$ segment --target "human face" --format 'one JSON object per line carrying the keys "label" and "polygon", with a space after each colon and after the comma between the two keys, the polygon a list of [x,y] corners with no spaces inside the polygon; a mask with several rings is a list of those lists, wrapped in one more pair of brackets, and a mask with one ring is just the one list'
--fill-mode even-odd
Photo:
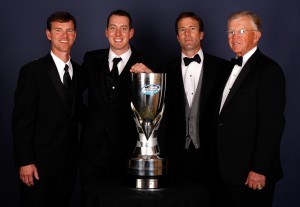
{"label": "human face", "polygon": [[[238,56],[242,56],[244,55],[253,48],[256,47],[261,36],[261,32],[256,30],[258,29],[257,28],[253,22],[252,22],[250,17],[245,16],[243,17],[239,17],[230,21],[228,24],[228,31],[234,30],[234,34],[232,34],[228,33],[228,42],[230,47],[234,53]],[[245,32],[241,34],[241,33],[237,32],[241,30],[245,30]]]}
{"label": "human face", "polygon": [[204,32],[200,32],[199,29],[199,22],[189,17],[187,17],[180,20],[179,20],[177,25],[178,31],[177,39],[179,43],[181,46],[182,52],[186,55],[190,57],[195,55],[200,49],[200,42],[203,38],[204,36]]}
{"label": "human face", "polygon": [[53,53],[59,57],[63,54],[70,55],[71,48],[76,38],[76,32],[74,28],[74,25],[72,21],[68,21],[70,22],[52,22],[51,25],[51,30],[46,30],[46,34],[47,38],[51,41],[51,49]]}
{"label": "human face", "polygon": [[105,33],[110,45],[111,50],[115,53],[115,54],[120,55],[128,51],[129,47],[129,42],[131,38],[132,38],[134,34],[134,30],[133,28],[129,29],[129,21],[128,17],[124,16],[112,15],[110,18],[108,26],[106,29]]}

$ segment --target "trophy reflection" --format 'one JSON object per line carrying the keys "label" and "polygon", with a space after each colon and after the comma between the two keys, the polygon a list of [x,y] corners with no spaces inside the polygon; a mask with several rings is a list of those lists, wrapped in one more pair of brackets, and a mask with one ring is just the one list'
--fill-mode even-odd
{"label": "trophy reflection", "polygon": [[167,158],[159,158],[160,152],[158,142],[157,133],[164,110],[164,102],[166,79],[166,74],[162,73],[140,73],[136,74],[132,73],[133,98],[131,105],[133,115],[139,135],[133,155],[129,160],[129,166],[130,186],[140,189],[157,189],[166,187],[168,183],[166,175],[167,173]]}

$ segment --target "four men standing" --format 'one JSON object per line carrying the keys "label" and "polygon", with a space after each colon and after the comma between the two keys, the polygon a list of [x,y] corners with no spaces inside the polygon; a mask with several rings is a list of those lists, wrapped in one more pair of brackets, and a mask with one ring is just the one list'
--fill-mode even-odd
{"label": "four men standing", "polygon": [[[227,61],[205,53],[200,46],[204,36],[202,19],[191,12],[183,12],[176,18],[175,29],[182,54],[162,67],[163,72],[167,73],[166,109],[162,125],[163,129],[165,152],[169,158],[169,174],[175,178],[187,177],[213,186],[210,188],[214,206],[218,206],[220,201],[231,206],[271,206],[276,182],[282,177],[279,148],[284,125],[285,89],[284,75],[279,65],[261,53],[257,46],[261,33],[260,19],[253,13],[245,11],[232,14],[228,21],[228,43],[240,62],[232,65]],[[21,186],[23,206],[67,206],[71,195],[75,180],[77,156],[77,126],[80,114],[83,85],[88,88],[88,113],[82,132],[80,162],[80,172],[83,186],[87,183],[99,178],[103,179],[126,174],[125,158],[131,155],[138,137],[130,106],[131,98],[131,72],[152,72],[146,65],[145,60],[128,44],[134,33],[130,13],[117,9],[108,16],[105,34],[111,47],[86,53],[83,64],[84,76],[80,71],[79,66],[70,59],[70,51],[76,36],[76,20],[67,12],[56,12],[48,19],[46,35],[51,42],[51,53],[45,57],[25,65],[21,70],[15,97],[15,106],[13,116],[13,128],[16,162],[20,169],[20,180],[26,184]]]}

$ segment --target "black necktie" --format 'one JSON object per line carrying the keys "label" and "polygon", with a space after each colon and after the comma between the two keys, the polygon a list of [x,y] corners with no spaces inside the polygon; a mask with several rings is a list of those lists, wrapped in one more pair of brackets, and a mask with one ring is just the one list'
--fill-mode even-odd
{"label": "black necktie", "polygon": [[68,70],[69,68],[70,67],[66,64],[64,69],[65,71],[63,78],[64,90],[64,92],[67,104],[70,110],[71,110],[72,104],[72,83],[70,75]]}
{"label": "black necktie", "polygon": [[198,63],[202,62],[201,61],[201,59],[199,55],[200,54],[196,54],[193,58],[184,57],[183,60],[184,58],[184,62],[185,66],[188,66],[191,62],[196,61]]}
{"label": "black necktie", "polygon": [[64,69],[65,71],[63,78],[63,83],[66,88],[70,88],[71,84],[71,78],[68,70],[69,68],[70,67],[66,64]]}
{"label": "black necktie", "polygon": [[114,80],[118,80],[117,79],[119,75],[119,73],[117,65],[122,59],[123,58],[114,58],[113,61],[113,66],[111,71],[112,77]]}
{"label": "black necktie", "polygon": [[237,59],[233,58],[232,57],[231,62],[235,65],[242,66],[243,61],[243,57],[241,56],[240,55]]}

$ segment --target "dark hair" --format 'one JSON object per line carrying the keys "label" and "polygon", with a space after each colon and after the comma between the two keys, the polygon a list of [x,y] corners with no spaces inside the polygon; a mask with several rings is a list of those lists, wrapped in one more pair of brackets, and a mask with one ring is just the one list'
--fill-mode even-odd
{"label": "dark hair", "polygon": [[237,18],[246,16],[249,17],[257,28],[258,31],[261,31],[261,21],[259,17],[254,13],[249,11],[238,11],[233,13],[229,16],[228,21],[228,25],[230,21]]}
{"label": "dark hair", "polygon": [[132,20],[131,15],[126,11],[122,10],[118,9],[120,10],[116,10],[112,12],[111,12],[107,19],[107,24],[106,28],[108,28],[110,19],[112,15],[123,16],[127,17],[129,20],[129,28],[130,30],[133,26],[132,25]]}
{"label": "dark hair", "polygon": [[175,24],[175,31],[178,36],[178,23],[182,18],[186,18],[189,17],[197,21],[199,25],[199,32],[202,32],[204,28],[204,24],[201,18],[198,16],[193,12],[184,12],[180,13],[176,19]]}
{"label": "dark hair", "polygon": [[72,21],[74,25],[74,30],[76,30],[76,21],[74,17],[69,13],[64,11],[60,12],[54,12],[49,18],[48,16],[47,23],[47,28],[50,32],[51,28],[52,25],[50,24],[53,22],[58,22],[62,23]]}

